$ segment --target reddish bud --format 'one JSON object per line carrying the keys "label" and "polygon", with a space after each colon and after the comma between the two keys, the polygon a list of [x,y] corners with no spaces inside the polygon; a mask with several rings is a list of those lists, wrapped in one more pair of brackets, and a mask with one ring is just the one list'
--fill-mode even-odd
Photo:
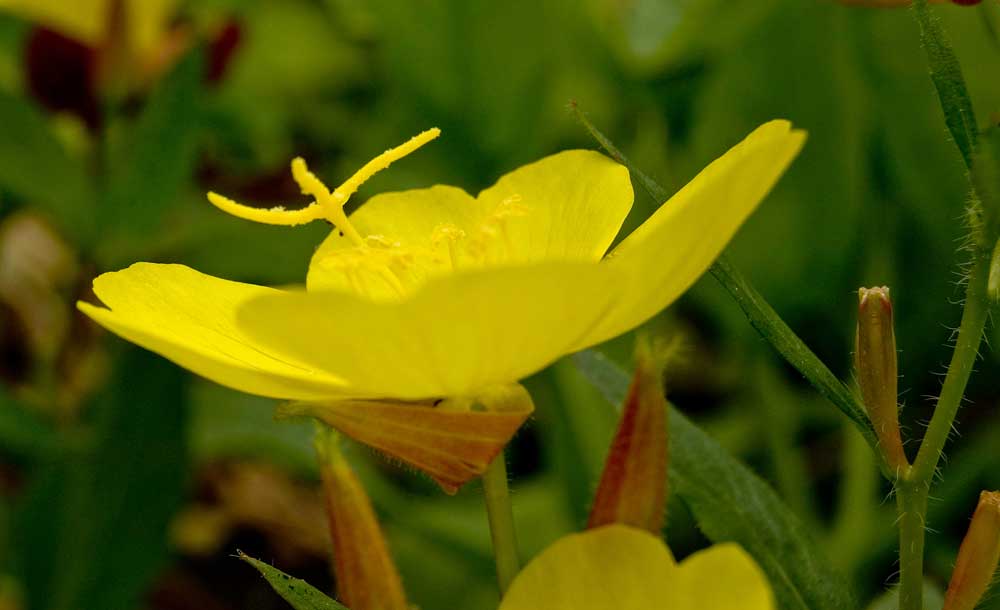
{"label": "reddish bud", "polygon": [[858,382],[869,417],[872,422],[886,462],[895,470],[900,470],[908,465],[902,442],[898,419],[898,388],[897,355],[893,321],[893,311],[889,289],[885,287],[859,289],[859,302],[856,339],[855,362]]}
{"label": "reddish bud", "polygon": [[367,400],[351,400],[326,403],[293,403],[279,409],[279,415],[311,415],[350,437],[418,469],[432,477],[446,493],[453,494],[469,480],[482,475],[534,409],[530,396],[520,384],[488,388],[476,396],[450,398],[433,401],[412,402]]}
{"label": "reddish bud", "polygon": [[944,610],[973,610],[982,598],[992,582],[1000,559],[1000,492],[989,492],[983,491],[966,536],[961,546],[945,599]]}
{"label": "reddish bud", "polygon": [[638,347],[636,371],[625,402],[622,414],[596,493],[588,524],[589,529],[615,523],[625,524],[659,534],[663,526],[667,493],[668,442],[667,419],[667,402],[664,394],[661,363],[656,360],[647,344],[641,342]]}
{"label": "reddish bud", "polygon": [[320,458],[322,478],[333,549],[333,567],[339,600],[353,610],[410,610],[399,575],[366,492],[340,451],[337,432],[325,429],[317,432],[316,447]]}

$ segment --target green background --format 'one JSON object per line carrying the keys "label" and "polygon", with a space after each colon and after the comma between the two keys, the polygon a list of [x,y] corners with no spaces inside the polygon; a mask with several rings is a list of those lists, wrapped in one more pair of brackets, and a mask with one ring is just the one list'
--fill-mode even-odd
{"label": "green background", "polygon": [[[786,118],[810,133],[803,153],[727,251],[791,326],[842,379],[849,380],[857,287],[889,284],[895,303],[905,435],[923,433],[959,318],[962,217],[968,190],[964,166],[945,128],[912,17],[906,9],[871,9],[822,0],[614,0],[513,2],[211,1],[182,6],[177,16],[195,32],[191,48],[152,86],[103,103],[101,126],[90,130],[71,113],[53,112],[32,92],[26,47],[34,26],[8,14],[0,18],[0,223],[40,217],[73,256],[72,272],[45,297],[68,329],[31,344],[12,305],[3,303],[0,414],[0,599],[20,599],[25,609],[186,608],[283,608],[256,572],[231,557],[237,547],[327,590],[332,586],[323,555],[303,548],[284,563],[273,545],[281,528],[243,525],[228,533],[210,553],[194,553],[179,542],[177,515],[216,500],[208,488],[222,470],[250,462],[274,465],[273,478],[314,486],[309,424],[272,422],[273,402],[224,390],[85,324],[71,309],[94,275],[142,260],[181,263],[224,278],[272,285],[300,282],[326,227],[266,228],[223,215],[203,199],[211,189],[263,203],[298,201],[286,164],[298,154],[332,184],[381,151],[430,126],[441,127],[443,137],[364,186],[354,204],[378,192],[446,183],[477,191],[523,163],[565,148],[597,148],[569,111],[571,100],[644,170],[673,191],[764,120]],[[867,605],[895,579],[894,505],[857,433],[763,343],[716,281],[706,275],[684,298],[650,324],[652,332],[683,337],[685,354],[668,372],[669,398],[707,432],[771,483]],[[616,415],[568,359],[528,380],[538,411],[512,445],[513,498],[525,556],[583,525]],[[489,609],[497,604],[487,529],[475,483],[454,498],[360,448],[350,452],[381,516],[412,601],[424,608]],[[979,490],[1000,488],[999,357],[985,347],[929,510],[928,586],[944,587]],[[1000,4],[988,0],[978,7],[937,6],[963,68],[981,122],[1000,110]],[[680,557],[707,544],[682,501],[671,502],[667,538]],[[232,22],[240,38],[220,80],[207,81],[204,71],[217,55],[212,24]],[[638,188],[626,232],[658,206]],[[625,336],[602,349],[627,367],[632,340]],[[13,239],[0,230],[0,248]]]}

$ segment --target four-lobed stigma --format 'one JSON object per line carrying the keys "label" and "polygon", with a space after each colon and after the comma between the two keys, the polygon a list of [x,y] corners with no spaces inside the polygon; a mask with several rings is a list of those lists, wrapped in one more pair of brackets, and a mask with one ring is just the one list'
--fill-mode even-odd
{"label": "four-lobed stigma", "polygon": [[401,145],[388,150],[371,160],[343,183],[332,191],[308,169],[306,162],[299,156],[291,162],[292,175],[303,194],[312,196],[315,200],[305,208],[290,210],[281,206],[265,209],[245,205],[213,192],[208,193],[208,198],[211,203],[225,212],[240,218],[265,224],[293,226],[309,223],[314,220],[325,219],[331,223],[357,246],[365,246],[365,241],[348,220],[343,206],[365,181],[394,162],[408,155],[439,136],[441,129],[433,128],[420,133]]}

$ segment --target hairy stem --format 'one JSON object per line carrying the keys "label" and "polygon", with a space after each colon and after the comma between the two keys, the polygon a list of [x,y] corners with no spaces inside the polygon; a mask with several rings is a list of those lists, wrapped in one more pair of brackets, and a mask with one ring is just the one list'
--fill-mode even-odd
{"label": "hairy stem", "polygon": [[964,396],[965,389],[977,357],[989,311],[989,303],[986,289],[989,255],[978,251],[968,278],[965,305],[955,347],[945,380],[930,424],[925,435],[909,478],[914,482],[928,482],[933,476]]}
{"label": "hairy stem", "polygon": [[482,478],[486,506],[494,553],[499,588],[501,595],[505,593],[521,568],[517,548],[517,543],[504,454],[500,453],[488,467]]}
{"label": "hairy stem", "polygon": [[897,504],[899,513],[900,553],[899,610],[923,610],[923,569],[926,516],[928,488],[925,483],[904,483],[897,486]]}

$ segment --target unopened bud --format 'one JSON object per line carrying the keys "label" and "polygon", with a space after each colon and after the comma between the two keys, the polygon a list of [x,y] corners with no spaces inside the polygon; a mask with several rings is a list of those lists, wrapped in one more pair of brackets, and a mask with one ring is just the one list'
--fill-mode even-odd
{"label": "unopened bud", "polygon": [[965,538],[961,546],[946,596],[943,610],[973,610],[982,598],[991,584],[1000,559],[1000,492],[991,492],[983,491],[980,497],[979,503]]}
{"label": "unopened bud", "polygon": [[893,311],[889,289],[885,287],[859,289],[859,303],[855,355],[856,373],[862,396],[885,458],[890,467],[898,471],[908,465],[902,443],[898,417],[898,386],[897,355],[893,321]]}
{"label": "unopened bud", "polygon": [[367,494],[340,450],[341,439],[335,431],[324,428],[317,431],[316,448],[320,458],[322,479],[333,550],[333,567],[339,600],[353,610],[410,610],[401,581]]}
{"label": "unopened bud", "polygon": [[662,358],[655,355],[647,342],[640,340],[636,357],[636,370],[623,409],[622,415],[608,455],[588,522],[588,529],[615,523],[624,524],[643,529],[659,535],[664,521],[667,495],[668,440],[667,423],[667,404],[663,389]]}

